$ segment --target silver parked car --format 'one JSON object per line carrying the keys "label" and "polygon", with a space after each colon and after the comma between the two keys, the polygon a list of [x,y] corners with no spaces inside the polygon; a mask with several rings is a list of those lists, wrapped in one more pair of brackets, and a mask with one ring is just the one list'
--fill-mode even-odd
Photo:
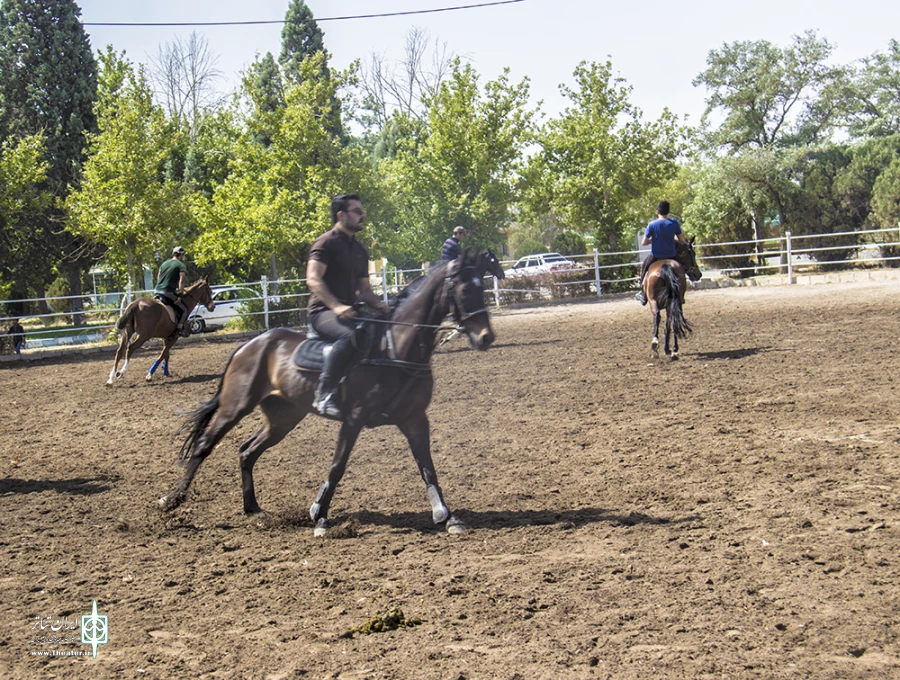
{"label": "silver parked car", "polygon": [[509,269],[505,272],[507,277],[528,276],[553,272],[570,270],[579,268],[577,264],[558,253],[541,253],[526,256],[521,258]]}
{"label": "silver parked car", "polygon": [[230,286],[214,290],[213,297],[215,304],[215,309],[211,312],[203,306],[199,306],[194,309],[189,317],[189,327],[192,333],[200,333],[209,328],[222,327],[229,321],[239,316],[238,306],[246,300],[260,299],[260,293],[249,288],[238,286]]}

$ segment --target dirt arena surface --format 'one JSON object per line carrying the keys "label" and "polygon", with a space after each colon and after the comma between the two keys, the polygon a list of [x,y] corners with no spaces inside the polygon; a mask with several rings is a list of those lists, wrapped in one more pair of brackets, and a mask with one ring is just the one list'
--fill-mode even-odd
{"label": "dirt arena surface", "polygon": [[[106,387],[111,353],[0,366],[3,401],[0,494],[0,678],[518,679],[551,678],[900,678],[900,447],[897,282],[690,291],[685,314],[695,329],[678,362],[649,362],[649,313],[628,298],[505,312],[493,318],[498,343],[487,353],[475,353],[458,340],[435,354],[436,395],[430,409],[435,463],[448,503],[471,531],[455,537],[433,527],[423,484],[401,434],[390,428],[363,431],[331,509],[337,537],[315,539],[306,512],[327,472],[338,425],[311,417],[256,465],[256,489],[267,518],[242,515],[237,447],[260,423],[256,415],[247,418],[202,466],[184,505],[168,516],[154,508],[178,477],[175,408],[190,408],[212,395],[235,341],[214,341],[175,347],[170,379],[142,380],[154,356],[142,350],[119,385]],[[36,643],[54,622],[88,614],[93,600],[108,619],[108,641],[92,659],[89,645]],[[352,630],[398,608],[412,625],[368,636]],[[89,652],[79,658],[32,656],[52,649]]]}

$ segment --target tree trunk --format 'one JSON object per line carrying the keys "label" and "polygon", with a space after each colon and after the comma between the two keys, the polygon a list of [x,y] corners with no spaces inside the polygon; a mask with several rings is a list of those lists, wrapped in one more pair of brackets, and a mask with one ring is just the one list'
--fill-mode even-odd
{"label": "tree trunk", "polygon": [[[754,243],[754,248],[756,259],[756,263],[757,267],[762,267],[764,258],[763,259],[762,248],[760,241],[760,232],[758,214],[757,209],[751,209],[751,216],[752,228]],[[755,273],[759,273],[758,268]]]}
{"label": "tree trunk", "polygon": [[273,287],[271,291],[270,290],[271,294],[276,295],[278,294],[278,285],[277,258],[275,253],[272,254],[271,271],[271,282]]}
{"label": "tree trunk", "polygon": [[[38,312],[42,315],[47,315],[51,313],[46,297],[46,289],[44,285],[40,284],[35,289],[37,297],[39,298],[38,303]],[[42,321],[46,323],[48,319],[42,319]]]}
{"label": "tree trunk", "polygon": [[86,325],[86,318],[84,312],[83,287],[82,284],[82,268],[76,263],[66,263],[65,270],[68,281],[71,296],[78,296],[71,298],[73,326],[80,327]]}

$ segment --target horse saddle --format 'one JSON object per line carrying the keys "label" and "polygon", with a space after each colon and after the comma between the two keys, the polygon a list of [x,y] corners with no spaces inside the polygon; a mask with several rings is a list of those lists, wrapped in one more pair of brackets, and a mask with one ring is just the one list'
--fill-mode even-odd
{"label": "horse saddle", "polygon": [[177,318],[174,303],[167,299],[159,295],[155,295],[153,299],[161,303],[168,313],[173,324],[177,324]]}
{"label": "horse saddle", "polygon": [[[296,369],[321,372],[323,370],[325,357],[331,350],[333,343],[323,339],[310,327],[307,332],[307,338],[296,349],[292,359]],[[362,358],[371,358],[376,354],[382,353],[385,343],[381,342],[385,334],[385,326],[362,321],[356,326],[352,340],[357,355],[362,354]]]}

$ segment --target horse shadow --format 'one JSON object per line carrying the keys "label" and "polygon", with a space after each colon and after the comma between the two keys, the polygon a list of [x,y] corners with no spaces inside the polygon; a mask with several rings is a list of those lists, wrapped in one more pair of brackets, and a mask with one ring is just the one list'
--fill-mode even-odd
{"label": "horse shadow", "polygon": [[218,374],[202,374],[186,376],[169,380],[164,384],[180,384],[203,383],[219,380],[222,376]]}
{"label": "horse shadow", "polygon": [[77,496],[87,496],[99,494],[110,490],[116,478],[105,476],[100,476],[92,478],[77,478],[58,480],[31,480],[12,478],[0,479],[0,496],[16,494],[24,495],[49,491]]}
{"label": "horse shadow", "polygon": [[701,360],[741,359],[776,350],[769,346],[764,347],[757,347],[737,349],[714,352],[702,352],[690,353],[689,356],[693,356]]}
{"label": "horse shadow", "polygon": [[[626,527],[644,524],[649,525],[673,525],[695,522],[702,519],[696,514],[678,518],[659,517],[633,511],[626,514],[603,508],[582,508],[562,511],[546,510],[490,511],[478,511],[458,510],[453,513],[471,529],[506,529],[539,526],[559,526],[563,528],[579,528],[593,524],[608,524],[614,526]],[[351,516],[361,524],[369,524],[387,526],[398,529],[426,531],[440,531],[444,527],[433,524],[429,513],[403,513],[387,514],[370,511],[362,511]]]}
{"label": "horse shadow", "polygon": [[[521,342],[517,341],[509,342],[494,342],[491,347],[493,351],[500,348],[533,347],[543,345],[557,345],[563,343],[562,339],[556,340],[546,340]],[[464,352],[474,349],[469,346],[468,340],[459,340],[461,344],[455,347],[450,347],[442,348],[441,353],[446,353],[450,354],[455,353]]]}

